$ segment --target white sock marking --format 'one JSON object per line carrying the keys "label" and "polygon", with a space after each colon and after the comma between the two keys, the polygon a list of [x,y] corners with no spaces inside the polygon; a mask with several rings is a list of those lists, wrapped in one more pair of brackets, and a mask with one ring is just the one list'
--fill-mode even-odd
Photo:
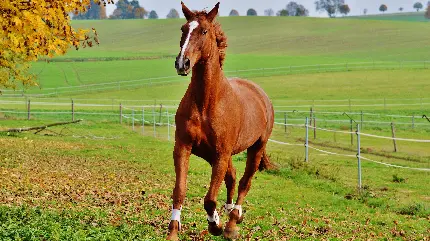
{"label": "white sock marking", "polygon": [[226,203],[224,207],[225,211],[226,214],[228,215],[234,208],[235,204],[231,203],[232,204],[228,204]]}
{"label": "white sock marking", "polygon": [[186,40],[183,46],[182,47],[181,51],[181,55],[179,59],[179,66],[181,67],[183,66],[184,56],[185,50],[186,50],[189,43],[189,42],[191,35],[195,28],[197,28],[199,25],[200,24],[196,21],[194,21],[189,23],[189,32],[187,36]]}
{"label": "white sock marking", "polygon": [[173,220],[178,221],[179,225],[179,229],[181,229],[181,223],[180,219],[182,207],[182,205],[180,209],[172,209],[172,213],[171,220]]}
{"label": "white sock marking", "polygon": [[212,216],[209,216],[208,214],[207,220],[210,222],[215,222],[218,226],[220,222],[219,216],[216,210],[214,210],[214,212]]}

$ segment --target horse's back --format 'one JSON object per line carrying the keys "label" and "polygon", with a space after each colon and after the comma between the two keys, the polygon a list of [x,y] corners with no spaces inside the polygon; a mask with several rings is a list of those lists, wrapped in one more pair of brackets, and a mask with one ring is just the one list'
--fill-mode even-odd
{"label": "horse's back", "polygon": [[252,136],[260,138],[264,141],[267,141],[272,131],[274,119],[274,113],[272,104],[269,98],[262,88],[251,81],[238,78],[231,78],[229,82],[240,101],[243,108],[243,115],[242,130],[240,134],[239,141],[241,143],[248,143],[243,139],[247,139]]}
{"label": "horse's back", "polygon": [[232,78],[228,80],[230,84],[241,101],[252,105],[252,108],[256,108],[260,107],[264,109],[268,115],[269,120],[273,111],[273,107],[271,103],[269,98],[262,88],[255,83],[251,81],[243,79],[237,78]]}

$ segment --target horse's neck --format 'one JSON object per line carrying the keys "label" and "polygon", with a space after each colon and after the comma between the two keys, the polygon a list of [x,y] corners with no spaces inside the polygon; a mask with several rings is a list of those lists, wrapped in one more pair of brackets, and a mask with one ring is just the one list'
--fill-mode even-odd
{"label": "horse's neck", "polygon": [[219,58],[218,54],[213,54],[207,61],[198,63],[194,66],[193,70],[193,74],[191,82],[193,96],[198,108],[202,111],[211,109],[218,103],[220,96],[221,91],[223,91],[228,83],[225,79],[222,71],[220,65]]}

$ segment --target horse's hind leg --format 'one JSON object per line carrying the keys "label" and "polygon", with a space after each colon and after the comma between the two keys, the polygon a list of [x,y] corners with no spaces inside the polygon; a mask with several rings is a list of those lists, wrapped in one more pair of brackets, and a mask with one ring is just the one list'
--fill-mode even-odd
{"label": "horse's hind leg", "polygon": [[246,165],[245,172],[239,183],[238,192],[238,197],[234,209],[230,212],[229,216],[229,220],[226,225],[224,232],[224,236],[227,238],[237,238],[238,233],[238,229],[236,225],[240,223],[243,219],[241,206],[243,203],[245,197],[250,189],[251,185],[251,180],[255,173],[259,169],[259,165],[266,145],[267,144],[260,141],[258,141],[247,150],[247,161]]}

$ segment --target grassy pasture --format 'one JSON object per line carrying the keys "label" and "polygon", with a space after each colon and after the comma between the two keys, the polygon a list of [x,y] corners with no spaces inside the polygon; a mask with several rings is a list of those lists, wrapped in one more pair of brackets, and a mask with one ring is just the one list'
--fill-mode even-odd
{"label": "grassy pasture", "polygon": [[[1,152],[1,204],[0,213],[1,227],[0,236],[7,240],[27,239],[36,237],[53,240],[82,238],[112,240],[119,239],[161,240],[165,236],[169,212],[171,191],[174,181],[171,142],[156,140],[150,137],[142,137],[118,125],[85,122],[63,130],[64,136],[41,136],[30,134],[21,134],[14,136],[1,136],[0,141],[5,151]],[[366,188],[359,196],[356,192],[356,160],[320,155],[311,151],[311,164],[303,163],[302,147],[285,147],[270,143],[269,148],[272,159],[281,167],[279,171],[258,173],[246,203],[246,218],[241,230],[242,238],[259,237],[268,240],[286,238],[327,239],[379,239],[388,238],[425,239],[428,232],[428,177],[413,171],[388,168],[363,162],[363,182]],[[210,167],[202,160],[192,157],[189,178],[189,189],[183,212],[184,231],[181,238],[188,240],[223,240],[208,236],[205,232],[205,216],[202,201],[209,181]],[[42,121],[3,121],[2,126],[40,125]],[[238,155],[234,162],[240,176],[244,168],[243,156]],[[107,137],[116,139],[96,140],[73,137],[73,135]],[[225,198],[224,187],[218,196],[221,204]],[[407,182],[394,182],[394,175],[399,179],[403,179]]]}
{"label": "grassy pasture", "polygon": [[[430,29],[427,23],[399,22],[351,19],[289,18],[291,17],[279,18],[259,17],[251,19],[245,17],[225,18],[219,19],[228,37],[228,55],[224,70],[233,71],[242,69],[269,68],[303,65],[364,62],[375,61],[419,61],[428,60],[427,53],[430,49],[426,34]],[[66,62],[34,63],[32,71],[38,75],[41,88],[57,87],[140,79],[163,76],[175,76],[173,65],[174,58],[179,52],[180,27],[184,19],[151,21],[145,20],[94,21],[77,21],[73,23],[75,27],[89,28],[94,27],[98,30],[101,42],[100,46],[71,51],[66,55],[53,60],[58,61],[62,59],[76,60],[80,59],[97,60],[97,58],[113,58],[113,61]],[[153,59],[129,60],[118,60],[122,58],[140,58],[152,58]]]}
{"label": "grassy pasture", "polygon": [[[145,128],[145,136],[140,135],[141,127],[136,123],[136,133],[132,132],[129,119],[124,119],[124,125],[114,124],[119,121],[118,106],[120,102],[126,105],[178,104],[188,84],[188,78],[171,77],[179,82],[156,85],[141,85],[102,89],[81,86],[86,85],[175,75],[172,56],[177,54],[181,20],[126,20],[122,21],[74,21],[76,27],[96,27],[102,43],[99,47],[70,52],[48,64],[43,62],[34,63],[32,72],[39,74],[41,89],[80,86],[82,93],[72,92],[59,94],[56,98],[32,98],[32,121],[26,121],[24,98],[0,97],[2,101],[21,101],[13,104],[0,103],[0,128],[42,125],[50,121],[71,120],[70,110],[72,97],[76,102],[76,118],[84,118],[83,124],[54,128],[45,135],[24,134],[0,135],[0,239],[9,240],[45,239],[50,240],[160,240],[165,236],[171,202],[170,197],[174,181],[172,154],[173,143],[167,140],[167,126],[157,126],[154,140],[150,119]],[[241,230],[242,238],[271,240],[294,239],[353,239],[406,239],[417,240],[428,239],[430,211],[430,173],[387,167],[363,160],[363,192],[357,193],[357,159],[329,155],[310,150],[310,163],[304,163],[304,146],[268,145],[272,160],[279,165],[279,170],[257,174],[245,206],[246,218]],[[428,23],[380,21],[360,19],[269,18],[265,17],[249,18],[220,18],[230,40],[225,71],[255,68],[272,68],[284,66],[382,61],[426,61],[430,47],[427,40]],[[309,71],[299,74],[263,72],[242,73],[230,72],[253,80],[264,88],[280,111],[308,111],[312,105],[318,111],[361,111],[379,114],[416,115],[429,114],[430,106],[426,95],[430,90],[426,80],[430,72],[425,66],[417,68],[358,69],[340,70],[335,72]],[[184,229],[181,238],[185,240],[223,240],[207,236],[203,199],[209,182],[210,168],[208,164],[192,156],[189,180],[189,188],[183,214]],[[399,153],[393,153],[392,141],[362,137],[363,155],[377,161],[418,168],[430,168],[428,143],[398,142]],[[350,136],[319,131],[315,140],[311,134],[311,146],[338,153],[355,155],[356,141],[350,146]],[[297,144],[303,144],[304,129],[288,127],[286,134],[283,127],[276,125],[272,139]],[[430,139],[425,120],[417,118],[416,122],[420,127],[413,130],[409,126],[397,127],[397,136],[406,138]],[[367,123],[363,132],[390,137],[389,125],[379,126]],[[349,123],[318,122],[318,126],[347,130]],[[303,123],[306,113],[288,113],[290,123]],[[367,120],[411,122],[402,118],[366,116]],[[242,154],[235,157],[234,162],[240,177],[244,169],[244,158]],[[317,118],[339,120],[347,117],[327,114],[316,114]],[[221,189],[218,207],[224,202],[225,190]],[[39,100],[59,104],[54,106],[36,104]],[[21,114],[1,113],[5,109],[25,112]],[[103,104],[108,106],[84,106],[89,103]],[[276,116],[278,122],[283,122],[283,113]],[[128,108],[123,113],[130,118],[132,112]],[[110,57],[113,61],[92,61]],[[37,111],[52,112],[49,116]],[[161,121],[166,123],[166,116],[161,116]],[[87,115],[91,111],[101,115]],[[173,127],[169,134],[173,140]],[[146,120],[151,111],[147,109]],[[67,58],[72,62],[63,62]]]}

